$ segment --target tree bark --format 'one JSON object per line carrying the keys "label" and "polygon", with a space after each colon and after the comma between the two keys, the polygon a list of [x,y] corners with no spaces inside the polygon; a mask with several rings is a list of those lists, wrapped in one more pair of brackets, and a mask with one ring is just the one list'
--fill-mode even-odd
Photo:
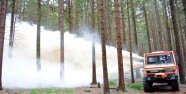
{"label": "tree bark", "polygon": [[68,0],[67,4],[68,12],[68,17],[69,21],[68,22],[69,28],[69,32],[72,32],[72,23],[71,10],[71,0]]}
{"label": "tree bark", "polygon": [[185,76],[185,65],[183,61],[183,59],[181,55],[181,50],[179,36],[180,38],[178,31],[178,26],[177,28],[178,24],[176,20],[176,16],[175,13],[176,11],[174,3],[175,3],[175,0],[169,0],[171,11],[172,20],[174,32],[174,36],[176,37],[174,37],[176,48],[176,55],[178,56],[179,60],[178,64],[179,68],[180,81],[183,85],[184,84],[186,83]]}
{"label": "tree bark", "polygon": [[79,26],[78,21],[78,1],[76,0],[74,2],[74,22],[73,26],[74,24],[73,28],[73,32],[77,34],[79,33],[79,31],[78,24]]}
{"label": "tree bark", "polygon": [[51,0],[47,0],[46,3],[47,4],[46,9],[46,19],[45,17],[46,21],[46,24],[47,28],[51,29],[52,28],[48,28],[51,27],[49,25],[50,21],[49,23],[50,11],[50,7],[49,9],[50,3],[49,5],[50,1]]}
{"label": "tree bark", "polygon": [[9,42],[9,57],[12,57],[13,43],[14,37],[14,33],[15,27],[14,29],[15,20],[15,16],[14,18],[15,14],[15,0],[12,0],[12,6],[11,19],[10,29]]}
{"label": "tree bark", "polygon": [[119,5],[118,0],[114,0],[115,15],[116,24],[116,28],[117,40],[117,50],[118,64],[118,71],[119,75],[118,79],[119,77],[118,85],[119,83],[118,89],[122,91],[125,91],[124,78],[123,67],[123,63],[122,48],[121,33],[121,29],[120,25],[121,27],[120,20],[119,9]]}
{"label": "tree bark", "polygon": [[185,18],[186,20],[186,0],[182,0],[184,10]]}
{"label": "tree bark", "polygon": [[134,45],[135,51],[138,51],[138,41],[137,36],[136,23],[136,16],[134,4],[133,0],[130,0],[131,2],[130,1],[131,5],[131,14],[133,26],[134,36],[134,44],[135,46]]}
{"label": "tree bark", "polygon": [[161,31],[162,33],[161,21],[159,12],[158,7],[157,0],[154,0],[155,11],[156,13],[157,21],[158,29],[157,27],[158,33],[158,41],[159,43],[158,50],[163,50],[163,44],[162,35]]}
{"label": "tree bark", "polygon": [[4,89],[3,88],[2,85],[2,70],[3,56],[4,41],[5,30],[5,26],[6,18],[7,8],[8,0],[2,0],[0,3],[0,90]]}
{"label": "tree bark", "polygon": [[184,27],[185,39],[186,37],[186,0],[182,0],[184,12],[185,18],[185,22]]}
{"label": "tree bark", "polygon": [[[90,84],[97,84],[96,73],[96,61],[95,56],[96,58],[95,53],[95,42],[94,37],[93,35],[92,49],[92,83]],[[92,31],[95,32],[95,13],[94,9],[95,5],[94,0],[91,0],[91,6],[92,20]]]}
{"label": "tree bark", "polygon": [[121,17],[122,19],[121,20],[122,24],[121,22],[122,30],[121,28],[123,35],[123,48],[127,48],[126,45],[127,44],[126,41],[126,34],[125,27],[125,23],[124,10],[124,0],[120,0],[121,6]]}
{"label": "tree bark", "polygon": [[[175,13],[177,24],[178,29],[178,33],[180,37],[179,36],[180,41],[181,45],[180,43],[181,49],[181,55],[184,63],[186,60],[186,52],[185,48],[184,35],[183,37],[184,33],[182,32],[182,28],[180,28],[185,26],[183,25],[182,27],[181,22],[180,16],[178,12],[179,11],[178,8],[178,3],[179,2],[175,1],[175,11],[176,9]],[[186,69],[185,71],[185,76],[186,74]],[[185,62],[185,64],[186,64],[186,63]]]}
{"label": "tree bark", "polygon": [[108,23],[107,24],[108,30],[107,28],[108,36],[109,39],[107,39],[109,43],[108,44],[108,45],[112,45],[113,41],[112,32],[111,24],[112,24],[111,14],[110,16],[111,12],[112,5],[111,2],[110,4],[111,0],[106,0],[107,4],[107,18],[106,16],[107,20]]}
{"label": "tree bark", "polygon": [[148,44],[148,48],[149,52],[152,52],[151,48],[151,44],[149,31],[149,27],[148,20],[146,12],[145,2],[143,2],[143,10],[145,19],[146,29],[147,36]]}
{"label": "tree bark", "polygon": [[40,53],[40,31],[41,33],[40,29],[41,17],[41,0],[38,0],[38,4],[37,2],[38,6],[37,13],[38,18],[37,16],[37,34],[36,47],[36,58],[37,66],[37,70],[41,70],[41,66]]}
{"label": "tree bark", "polygon": [[172,49],[172,45],[171,36],[169,23],[167,11],[167,7],[166,0],[163,0],[163,6],[165,18],[166,26],[165,24],[166,29],[167,43],[168,43],[167,46],[167,50],[171,51]]}
{"label": "tree bark", "polygon": [[106,33],[106,43],[107,45],[111,45],[112,38],[111,27],[111,21],[110,8],[110,2],[112,1],[108,0],[104,0],[105,4],[104,2],[105,6],[104,8],[105,14],[105,21],[106,25],[105,23],[106,27],[107,28],[105,28],[107,32]]}
{"label": "tree bark", "polygon": [[130,19],[130,10],[129,12],[130,5],[129,0],[127,0],[127,9],[128,23],[128,37],[129,45],[130,59],[131,75],[131,83],[132,83],[136,82],[134,80],[133,67],[133,61],[132,56],[133,58],[132,53],[132,46],[131,33]]}
{"label": "tree bark", "polygon": [[25,10],[26,2],[27,1],[23,0],[23,4],[22,8],[23,6],[22,15],[22,20],[23,20],[27,19],[25,17]]}
{"label": "tree bark", "polygon": [[84,10],[85,16],[85,22],[88,27],[89,22],[88,19],[88,1],[86,0],[84,0],[84,8],[85,12]]}
{"label": "tree bark", "polygon": [[59,0],[59,6],[58,4],[59,8],[59,24],[60,38],[60,77],[62,81],[64,78],[64,0]]}
{"label": "tree bark", "polygon": [[156,41],[157,37],[156,39],[157,35],[155,31],[155,23],[153,14],[151,14],[151,23],[152,33],[153,41],[154,51],[157,51],[158,50],[157,45],[158,47],[157,43],[157,39]]}
{"label": "tree bark", "polygon": [[100,23],[99,21],[101,32],[101,39],[102,53],[102,57],[103,71],[103,78],[104,90],[104,94],[110,94],[109,88],[108,75],[107,65],[106,50],[106,43],[105,32],[106,34],[105,28],[105,24],[106,24],[104,19],[105,17],[104,18],[105,14],[104,9],[105,5],[104,7],[105,3],[104,5],[103,0],[98,0],[100,1],[96,0],[98,1],[100,5],[97,6],[99,6],[100,16]]}

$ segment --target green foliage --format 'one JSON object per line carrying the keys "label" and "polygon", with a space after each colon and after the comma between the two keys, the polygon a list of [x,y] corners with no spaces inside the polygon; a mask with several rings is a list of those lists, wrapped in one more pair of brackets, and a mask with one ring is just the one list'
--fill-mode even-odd
{"label": "green foliage", "polygon": [[143,90],[143,84],[139,83],[133,83],[135,84],[131,83],[130,84],[128,83],[125,85],[129,88],[135,89],[138,90]]}
{"label": "green foliage", "polygon": [[31,90],[31,94],[74,94],[74,89],[69,88],[65,89],[59,89],[51,88],[48,88],[44,89],[33,89]]}
{"label": "green foliage", "polygon": [[26,0],[25,2],[24,13],[25,11],[23,20],[30,21],[28,22],[36,23],[37,21],[37,0]]}
{"label": "green foliage", "polygon": [[109,86],[112,87],[116,87],[116,81],[112,81],[114,80],[110,81],[109,82]]}

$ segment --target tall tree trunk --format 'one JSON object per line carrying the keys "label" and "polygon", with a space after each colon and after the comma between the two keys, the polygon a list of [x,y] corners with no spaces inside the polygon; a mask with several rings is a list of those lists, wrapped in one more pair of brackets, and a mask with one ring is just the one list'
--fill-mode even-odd
{"label": "tall tree trunk", "polygon": [[184,10],[185,18],[186,20],[186,0],[182,0]]}
{"label": "tall tree trunk", "polygon": [[4,89],[2,87],[2,70],[3,56],[3,52],[4,42],[5,28],[6,16],[7,8],[8,0],[2,0],[0,3],[0,90]]}
{"label": "tall tree trunk", "polygon": [[123,48],[127,48],[126,45],[127,44],[126,41],[126,36],[125,27],[125,23],[124,10],[124,0],[120,0],[121,6],[121,19],[122,17],[121,22],[122,22],[121,25],[122,26],[121,31],[123,34]]}
{"label": "tall tree trunk", "polygon": [[23,4],[22,6],[23,0],[17,0],[17,14],[18,14],[20,19],[22,20],[22,10]]}
{"label": "tall tree trunk", "polygon": [[161,31],[162,33],[161,21],[159,12],[158,7],[157,0],[154,0],[155,11],[156,13],[157,21],[158,29],[157,27],[158,33],[158,41],[159,43],[158,50],[163,50],[163,44],[162,35]]}
{"label": "tall tree trunk", "polygon": [[13,43],[14,37],[14,33],[15,27],[14,29],[15,20],[15,16],[14,18],[15,12],[15,3],[16,5],[15,0],[12,0],[12,6],[11,19],[10,29],[9,42],[9,57],[12,57]]}
{"label": "tall tree trunk", "polygon": [[[97,27],[98,31],[101,31],[100,22],[100,14],[101,14],[99,10],[101,10],[98,8],[100,8],[99,4],[100,6],[100,1],[98,0],[96,0],[96,6],[97,4],[96,8],[97,12],[96,11],[97,21],[97,25],[98,23]],[[100,32],[99,32],[100,34],[102,33]]]}
{"label": "tall tree trunk", "polygon": [[137,52],[138,50],[138,41],[137,36],[136,23],[136,17],[135,8],[133,0],[130,0],[131,6],[131,14],[133,26],[134,36],[134,44],[135,46],[134,47]]}
{"label": "tall tree trunk", "polygon": [[58,7],[59,5],[59,24],[60,38],[60,77],[62,81],[64,78],[64,0],[60,0],[58,1],[59,3]]}
{"label": "tall tree trunk", "polygon": [[103,1],[104,0],[98,0],[100,1],[96,0],[99,2],[100,2],[98,6],[99,6],[100,16],[100,23],[99,21],[101,32],[101,39],[102,53],[102,57],[103,71],[103,78],[104,90],[104,94],[110,94],[109,88],[108,75],[107,65],[106,50],[106,40],[105,35],[106,31],[105,28],[105,24],[106,24],[104,19],[105,17],[104,18],[105,14],[104,9],[105,6],[103,5],[105,5]]}
{"label": "tall tree trunk", "polygon": [[183,6],[185,17],[185,22],[184,27],[185,39],[186,37],[186,0],[182,0]]}
{"label": "tall tree trunk", "polygon": [[84,10],[85,16],[85,22],[88,27],[89,22],[88,19],[88,0],[84,0],[84,8],[85,12]]}
{"label": "tall tree trunk", "polygon": [[111,31],[111,21],[110,8],[110,2],[112,1],[108,0],[104,0],[105,4],[104,2],[105,6],[104,8],[105,14],[105,21],[106,25],[105,23],[106,28],[105,28],[107,32],[106,33],[106,43],[107,45],[111,45],[112,38],[111,34],[112,36]]}
{"label": "tall tree trunk", "polygon": [[157,39],[156,41],[157,37],[156,39],[157,35],[155,32],[155,23],[153,13],[151,16],[151,23],[152,33],[153,41],[154,51],[157,51],[158,50],[157,45],[158,47],[157,43]]}
{"label": "tall tree trunk", "polygon": [[151,44],[149,31],[149,27],[148,20],[146,12],[145,2],[143,2],[143,10],[145,18],[146,28],[147,37],[148,43],[148,48],[149,52],[152,52],[151,48]]}
{"label": "tall tree trunk", "polygon": [[183,58],[181,56],[181,50],[179,36],[180,38],[178,31],[178,26],[177,28],[178,24],[176,20],[176,16],[175,13],[176,11],[174,3],[175,3],[175,0],[169,0],[171,11],[172,20],[174,32],[176,49],[176,55],[178,56],[179,60],[178,64],[179,68],[180,81],[183,85],[184,84],[186,83],[185,76],[185,65],[183,61]]}
{"label": "tall tree trunk", "polygon": [[77,34],[79,33],[78,22],[78,1],[76,0],[74,2],[74,22],[73,26],[74,24],[73,28],[73,32]]}
{"label": "tall tree trunk", "polygon": [[132,56],[133,58],[132,53],[132,46],[131,33],[130,19],[130,10],[129,12],[130,5],[129,0],[127,0],[127,9],[128,23],[128,36],[129,46],[130,56],[130,60],[131,74],[131,83],[134,83],[134,79],[133,66],[133,61]]}
{"label": "tall tree trunk", "polygon": [[37,66],[37,70],[41,70],[41,65],[40,52],[40,31],[41,33],[40,29],[41,17],[41,0],[38,0],[38,5],[37,14],[38,18],[37,19],[37,36],[36,45],[37,43],[36,48],[36,58]]}
{"label": "tall tree trunk", "polygon": [[106,0],[107,4],[107,18],[106,16],[107,20],[108,23],[107,24],[108,29],[107,27],[108,37],[110,39],[107,39],[109,43],[108,44],[108,45],[112,45],[113,41],[112,32],[111,33],[112,29],[111,27],[112,21],[110,13],[111,14],[112,3],[111,5],[111,0]]}
{"label": "tall tree trunk", "polygon": [[[178,24],[177,26],[178,27],[178,33],[180,37],[179,38],[180,39],[180,42],[181,43],[180,46],[181,46],[181,51],[183,51],[181,52],[181,55],[183,59],[183,62],[185,62],[186,61],[186,49],[185,48],[184,36],[183,35],[185,34],[182,32],[182,28],[181,27],[185,27],[181,25],[181,19],[180,19],[180,16],[178,12],[179,10],[178,10],[178,2],[177,1],[175,1],[175,9],[176,11],[175,11],[176,20]],[[186,75],[186,72],[185,72],[185,75]],[[185,64],[186,64],[186,63]],[[186,70],[185,70],[186,71]]]}
{"label": "tall tree trunk", "polygon": [[122,48],[121,33],[121,29],[120,25],[121,27],[120,20],[119,9],[119,5],[118,0],[114,0],[115,15],[116,23],[116,27],[117,41],[117,50],[118,64],[118,68],[119,78],[118,76],[119,80],[119,83],[118,81],[119,86],[118,89],[122,91],[126,90],[125,89],[124,80],[123,67],[123,63]]}
{"label": "tall tree trunk", "polygon": [[23,6],[22,13],[22,20],[23,20],[27,19],[25,17],[25,10],[26,2],[27,1],[23,0],[23,4],[22,8]]}
{"label": "tall tree trunk", "polygon": [[47,28],[51,29],[52,28],[48,28],[50,27],[49,22],[50,24],[49,20],[50,14],[50,7],[49,9],[50,3],[49,5],[50,1],[51,0],[47,0],[46,3],[47,3],[46,10],[46,19],[45,17],[46,21],[46,24]]}
{"label": "tall tree trunk", "polygon": [[67,4],[68,12],[68,17],[69,21],[68,22],[69,28],[69,32],[72,32],[72,23],[71,10],[71,0],[68,0]]}
{"label": "tall tree trunk", "polygon": [[[97,80],[96,80],[96,59],[95,59],[95,41],[94,38],[93,38],[93,42],[92,42],[92,83],[91,84],[97,84]],[[92,13],[92,31],[95,32],[95,12],[94,12],[95,3],[94,3],[94,0],[91,0],[91,13]],[[93,37],[95,37],[93,36]]]}
{"label": "tall tree trunk", "polygon": [[172,45],[171,36],[169,23],[167,11],[167,7],[166,0],[163,0],[163,6],[165,18],[166,26],[165,24],[166,29],[167,43],[168,43],[167,46],[167,50],[171,51],[172,49]]}

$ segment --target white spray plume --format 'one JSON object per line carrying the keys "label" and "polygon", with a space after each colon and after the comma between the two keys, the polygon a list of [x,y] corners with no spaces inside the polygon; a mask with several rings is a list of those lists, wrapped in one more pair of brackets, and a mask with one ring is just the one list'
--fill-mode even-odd
{"label": "white spray plume", "polygon": [[[92,61],[91,63],[92,57],[92,44],[91,40],[84,39],[76,36],[67,32],[64,34],[65,38],[64,37],[65,45],[65,62],[64,67],[65,65],[64,81],[60,81],[60,67],[59,60],[60,56],[59,52],[60,46],[60,35],[59,31],[47,31],[42,26],[41,31],[41,71],[37,72],[36,61],[36,25],[31,25],[25,22],[16,23],[15,37],[13,53],[13,57],[10,59],[8,56],[8,49],[10,17],[7,15],[6,26],[6,32],[4,50],[3,66],[2,83],[4,88],[36,88],[59,87],[75,87],[86,86],[90,85],[92,77]],[[117,79],[118,75],[117,74],[118,69],[117,68],[117,51],[115,47],[107,46],[108,71],[109,75],[109,79]],[[97,79],[100,82],[102,82],[102,66],[101,47],[100,43],[96,42],[96,57]],[[123,56],[124,68],[126,74],[130,71],[129,52],[123,50]],[[138,62],[143,58],[135,54],[134,55],[134,68],[142,66],[142,62]],[[89,36],[87,32],[85,36]],[[130,78],[127,74],[126,77]]]}

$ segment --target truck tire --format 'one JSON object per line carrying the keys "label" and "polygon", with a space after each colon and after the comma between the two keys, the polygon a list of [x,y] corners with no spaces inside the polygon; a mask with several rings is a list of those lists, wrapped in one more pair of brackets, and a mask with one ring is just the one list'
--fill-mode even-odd
{"label": "truck tire", "polygon": [[144,88],[144,92],[152,92],[153,91],[152,86],[153,83],[146,80],[144,80],[143,83]]}
{"label": "truck tire", "polygon": [[174,80],[174,82],[173,80],[171,86],[172,90],[173,91],[179,91],[179,85],[178,80]]}

